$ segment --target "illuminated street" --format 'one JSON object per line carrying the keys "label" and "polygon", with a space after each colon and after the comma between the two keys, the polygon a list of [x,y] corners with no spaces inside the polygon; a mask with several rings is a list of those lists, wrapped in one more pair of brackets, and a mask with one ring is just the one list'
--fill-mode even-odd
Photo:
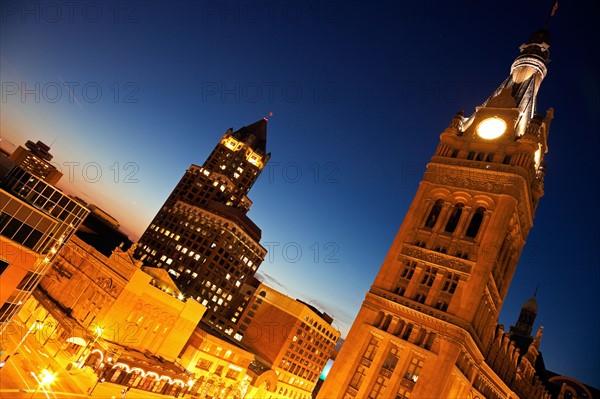
{"label": "illuminated street", "polygon": [[[42,330],[30,333],[18,349],[16,354],[12,355],[0,371],[0,398],[12,399],[31,398],[110,398],[120,398],[123,386],[107,382],[97,383],[92,395],[88,394],[97,382],[97,377],[89,367],[67,370],[67,366],[76,359],[59,349],[54,339],[48,339],[45,345],[41,345],[46,338]],[[142,399],[151,398],[167,398],[168,396],[134,389],[130,389],[125,397]],[[23,335],[16,334],[5,334],[6,343],[3,344],[3,348],[8,348],[10,353],[17,346]],[[36,379],[31,373],[41,374],[45,370],[50,370],[54,378],[53,382],[38,389],[40,378]]]}

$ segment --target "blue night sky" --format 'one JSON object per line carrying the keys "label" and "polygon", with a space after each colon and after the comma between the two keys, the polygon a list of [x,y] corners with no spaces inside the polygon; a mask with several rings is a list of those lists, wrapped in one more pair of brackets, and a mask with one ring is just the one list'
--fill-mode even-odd
{"label": "blue night sky", "polygon": [[[254,203],[249,215],[263,231],[262,245],[270,251],[257,276],[275,288],[312,304],[334,316],[336,325],[345,336],[409,206],[425,168],[438,143],[439,135],[460,108],[470,115],[506,77],[522,43],[543,24],[553,2],[548,0],[489,2],[466,1],[322,2],[284,0],[280,2],[180,1],[82,2],[71,8],[62,2],[3,2],[1,6],[0,59],[2,87],[1,122],[2,147],[10,150],[30,139],[51,143],[54,160],[64,173],[62,187],[99,206],[118,219],[130,238],[137,239],[190,164],[202,164],[220,137],[230,127],[237,129],[270,114],[267,146],[273,157],[249,195]],[[593,10],[564,1],[549,26],[552,37],[550,70],[539,92],[538,111],[556,108],[550,132],[545,193],[499,320],[507,327],[515,323],[520,308],[539,284],[537,325],[545,326],[541,347],[547,368],[600,387],[600,342],[596,336],[600,326],[598,247],[600,218],[595,193],[598,180],[599,66],[594,57]]]}

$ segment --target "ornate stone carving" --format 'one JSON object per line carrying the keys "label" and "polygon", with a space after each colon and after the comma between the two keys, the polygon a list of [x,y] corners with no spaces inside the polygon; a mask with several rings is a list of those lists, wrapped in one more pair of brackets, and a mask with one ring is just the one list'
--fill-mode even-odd
{"label": "ornate stone carving", "polygon": [[471,273],[471,266],[466,262],[458,259],[452,256],[443,254],[423,248],[407,244],[404,244],[402,250],[402,254],[416,259],[431,263],[465,273]]}

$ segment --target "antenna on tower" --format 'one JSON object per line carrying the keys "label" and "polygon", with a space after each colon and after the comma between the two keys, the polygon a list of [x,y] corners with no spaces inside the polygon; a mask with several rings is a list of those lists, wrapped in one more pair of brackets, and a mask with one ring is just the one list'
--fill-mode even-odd
{"label": "antenna on tower", "polygon": [[273,116],[273,112],[271,112],[273,111],[269,112],[268,116],[264,117],[265,120],[268,120],[268,118]]}
{"label": "antenna on tower", "polygon": [[556,0],[548,16],[544,25],[544,28],[547,28],[549,24],[550,20],[555,14],[558,8],[558,0]]}

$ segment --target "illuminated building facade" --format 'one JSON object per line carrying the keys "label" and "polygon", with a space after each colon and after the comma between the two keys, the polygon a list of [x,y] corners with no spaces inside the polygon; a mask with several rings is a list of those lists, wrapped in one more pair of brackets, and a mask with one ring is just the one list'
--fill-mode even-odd
{"label": "illuminated building facade", "polygon": [[495,92],[468,118],[458,113],[441,135],[438,147],[426,170],[413,201],[375,280],[368,293],[345,342],[317,398],[371,399],[392,398],[548,398],[549,394],[532,365],[537,355],[536,343],[529,345],[526,353],[519,352],[496,323],[520,255],[533,222],[535,211],[543,192],[548,133],[554,112],[550,108],[544,117],[536,113],[536,95],[547,70],[549,34],[543,29],[533,34],[513,63],[509,75]]}
{"label": "illuminated building facade", "polygon": [[216,399],[231,399],[250,398],[246,394],[250,386],[251,381],[248,375],[248,369],[254,360],[254,355],[231,342],[226,341],[211,334],[199,326],[193,333],[181,353],[180,364],[194,375],[195,384],[190,389],[190,394],[202,397],[212,397]]}
{"label": "illuminated building facade", "polygon": [[69,239],[89,212],[85,206],[42,179],[20,166],[14,166],[0,181],[0,274],[1,278],[0,297],[0,334],[6,329],[14,316],[28,299],[48,269],[54,256]]}
{"label": "illuminated building facade", "polygon": [[245,305],[245,295],[239,294],[246,280],[253,276],[266,255],[266,250],[260,245],[261,231],[246,215],[252,203],[246,196],[270,157],[266,150],[266,118],[235,131],[228,129],[203,166],[191,165],[140,239],[135,256],[146,264],[167,270],[185,296],[194,298],[208,308],[202,321],[227,334],[231,335]]}
{"label": "illuminated building facade", "polygon": [[242,346],[252,352],[278,376],[277,387],[271,395],[264,391],[262,398],[282,398],[305,399],[311,398],[311,394],[324,367],[334,350],[341,333],[332,326],[333,319],[328,315],[319,311],[314,307],[299,300],[291,298],[263,284],[260,284],[242,316],[239,326],[239,332],[244,335],[241,341]]}
{"label": "illuminated building facade", "polygon": [[[94,340],[98,326],[102,332],[101,337],[116,344],[153,354],[169,361],[174,361],[193,332],[203,313],[205,308],[193,299],[183,297],[165,270],[143,266],[132,257],[132,247],[128,253],[116,248],[108,258],[77,237],[73,238],[60,252],[40,285],[45,295],[68,311],[68,317],[75,320],[80,327],[79,331],[87,332],[86,341]],[[63,319],[62,315],[53,315],[59,325],[54,334],[65,347],[74,332],[68,323],[59,324]]]}

